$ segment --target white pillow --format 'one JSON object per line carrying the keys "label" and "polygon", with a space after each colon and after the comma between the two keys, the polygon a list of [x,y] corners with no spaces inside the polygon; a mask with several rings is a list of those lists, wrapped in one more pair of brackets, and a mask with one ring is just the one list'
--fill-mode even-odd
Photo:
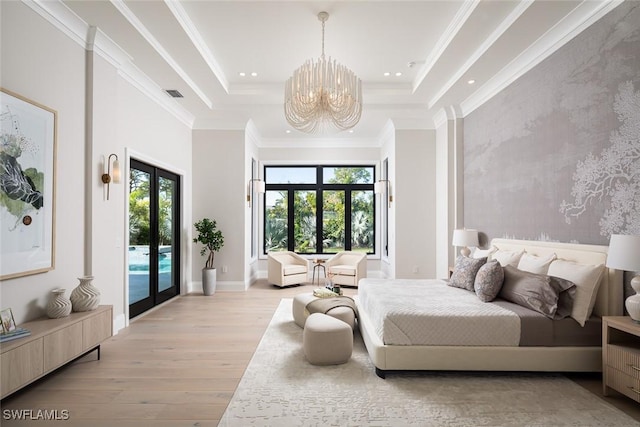
{"label": "white pillow", "polygon": [[520,259],[524,253],[524,250],[514,251],[499,250],[492,254],[491,258],[496,260],[504,267],[508,265],[515,267],[517,267]]}
{"label": "white pillow", "polygon": [[491,248],[483,250],[483,249],[476,248],[472,254],[472,258],[478,259],[481,258],[487,257],[487,258],[498,250],[497,246],[492,246]]}
{"label": "white pillow", "polygon": [[517,266],[519,270],[530,272],[536,274],[547,274],[548,268],[552,261],[556,260],[557,257],[555,253],[542,257],[531,254],[525,252],[520,259]]}
{"label": "white pillow", "polygon": [[559,277],[570,281],[576,284],[576,292],[573,307],[570,316],[582,326],[584,326],[587,319],[591,316],[597,295],[601,277],[604,270],[604,264],[594,265],[581,264],[563,260],[554,260],[549,266],[547,274],[551,276]]}

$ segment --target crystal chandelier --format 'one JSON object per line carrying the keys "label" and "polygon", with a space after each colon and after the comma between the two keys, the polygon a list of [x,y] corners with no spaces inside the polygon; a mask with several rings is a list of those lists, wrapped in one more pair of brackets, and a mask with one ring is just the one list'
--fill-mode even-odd
{"label": "crystal chandelier", "polygon": [[306,133],[310,133],[347,130],[353,127],[359,122],[362,111],[362,96],[361,81],[351,70],[335,61],[325,59],[324,46],[324,39],[325,23],[330,15],[326,12],[319,12],[318,18],[322,23],[322,54],[318,61],[308,60],[287,80],[285,87],[285,116],[289,124],[296,129]]}

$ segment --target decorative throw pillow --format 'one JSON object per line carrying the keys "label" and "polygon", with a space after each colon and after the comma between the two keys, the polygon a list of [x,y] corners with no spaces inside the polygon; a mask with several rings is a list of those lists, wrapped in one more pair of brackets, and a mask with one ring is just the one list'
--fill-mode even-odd
{"label": "decorative throw pillow", "polygon": [[555,253],[545,256],[538,256],[531,254],[525,252],[520,259],[517,266],[518,269],[536,274],[547,274],[549,266],[557,257]]}
{"label": "decorative throw pillow", "polygon": [[482,249],[476,248],[473,253],[472,257],[477,259],[486,257],[488,258],[499,249],[495,246],[490,247],[492,248],[486,249]]}
{"label": "decorative throw pillow", "polygon": [[551,280],[551,284],[560,290],[558,298],[558,304],[556,313],[553,319],[563,319],[570,316],[573,308],[577,288],[575,284],[568,280],[553,276],[549,276]]}
{"label": "decorative throw pillow", "polygon": [[524,253],[524,250],[516,251],[499,250],[492,254],[492,259],[496,260],[504,267],[508,265],[512,266],[517,267],[520,259]]}
{"label": "decorative throw pillow", "polygon": [[494,300],[502,288],[504,277],[503,267],[496,261],[491,261],[481,266],[476,275],[474,285],[475,292],[479,299],[484,302],[489,302]]}
{"label": "decorative throw pillow", "polygon": [[566,290],[565,287],[570,287],[574,284],[568,281],[552,281],[549,276],[536,274],[520,270],[512,266],[506,266],[504,269],[504,282],[498,297],[538,312],[549,318],[555,318],[557,312],[559,296],[562,291]]}
{"label": "decorative throw pillow", "polygon": [[565,279],[575,283],[576,287],[575,298],[571,312],[571,317],[575,320],[583,327],[587,319],[591,316],[597,295],[601,277],[604,270],[604,264],[596,265],[581,264],[565,260],[555,260],[550,265],[548,271],[549,275]]}
{"label": "decorative throw pillow", "polygon": [[476,275],[478,271],[486,262],[488,258],[483,258],[475,259],[462,256],[458,256],[456,260],[453,273],[448,283],[449,286],[465,289],[470,291],[474,291],[474,284]]}

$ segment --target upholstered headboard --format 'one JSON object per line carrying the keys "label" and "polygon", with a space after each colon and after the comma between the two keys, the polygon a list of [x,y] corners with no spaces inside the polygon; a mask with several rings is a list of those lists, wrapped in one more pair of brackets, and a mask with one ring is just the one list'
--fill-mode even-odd
{"label": "upholstered headboard", "polygon": [[[608,246],[590,245],[564,243],[505,239],[496,238],[491,241],[491,245],[503,250],[524,250],[530,254],[540,256],[556,254],[557,258],[584,264],[598,265],[606,263]],[[611,315],[623,315],[623,272],[605,267],[605,271],[602,275],[594,308],[594,313],[600,316]]]}

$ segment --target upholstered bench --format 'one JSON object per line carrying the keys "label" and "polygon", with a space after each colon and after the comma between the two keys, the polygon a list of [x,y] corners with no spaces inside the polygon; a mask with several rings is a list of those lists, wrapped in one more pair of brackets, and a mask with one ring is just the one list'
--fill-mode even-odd
{"label": "upholstered bench", "polygon": [[[292,303],[292,310],[294,321],[300,327],[304,328],[305,322],[310,314],[306,308],[307,304],[318,299],[311,293],[303,293],[295,296]],[[325,314],[338,319],[341,320],[349,325],[353,330],[355,323],[355,315],[353,310],[348,307],[334,307]]]}
{"label": "upholstered bench", "polygon": [[349,325],[342,321],[330,316],[320,313],[313,313],[306,320],[303,333],[303,347],[305,356],[309,363],[313,365],[332,365],[345,363],[350,359],[353,349],[353,330]]}

